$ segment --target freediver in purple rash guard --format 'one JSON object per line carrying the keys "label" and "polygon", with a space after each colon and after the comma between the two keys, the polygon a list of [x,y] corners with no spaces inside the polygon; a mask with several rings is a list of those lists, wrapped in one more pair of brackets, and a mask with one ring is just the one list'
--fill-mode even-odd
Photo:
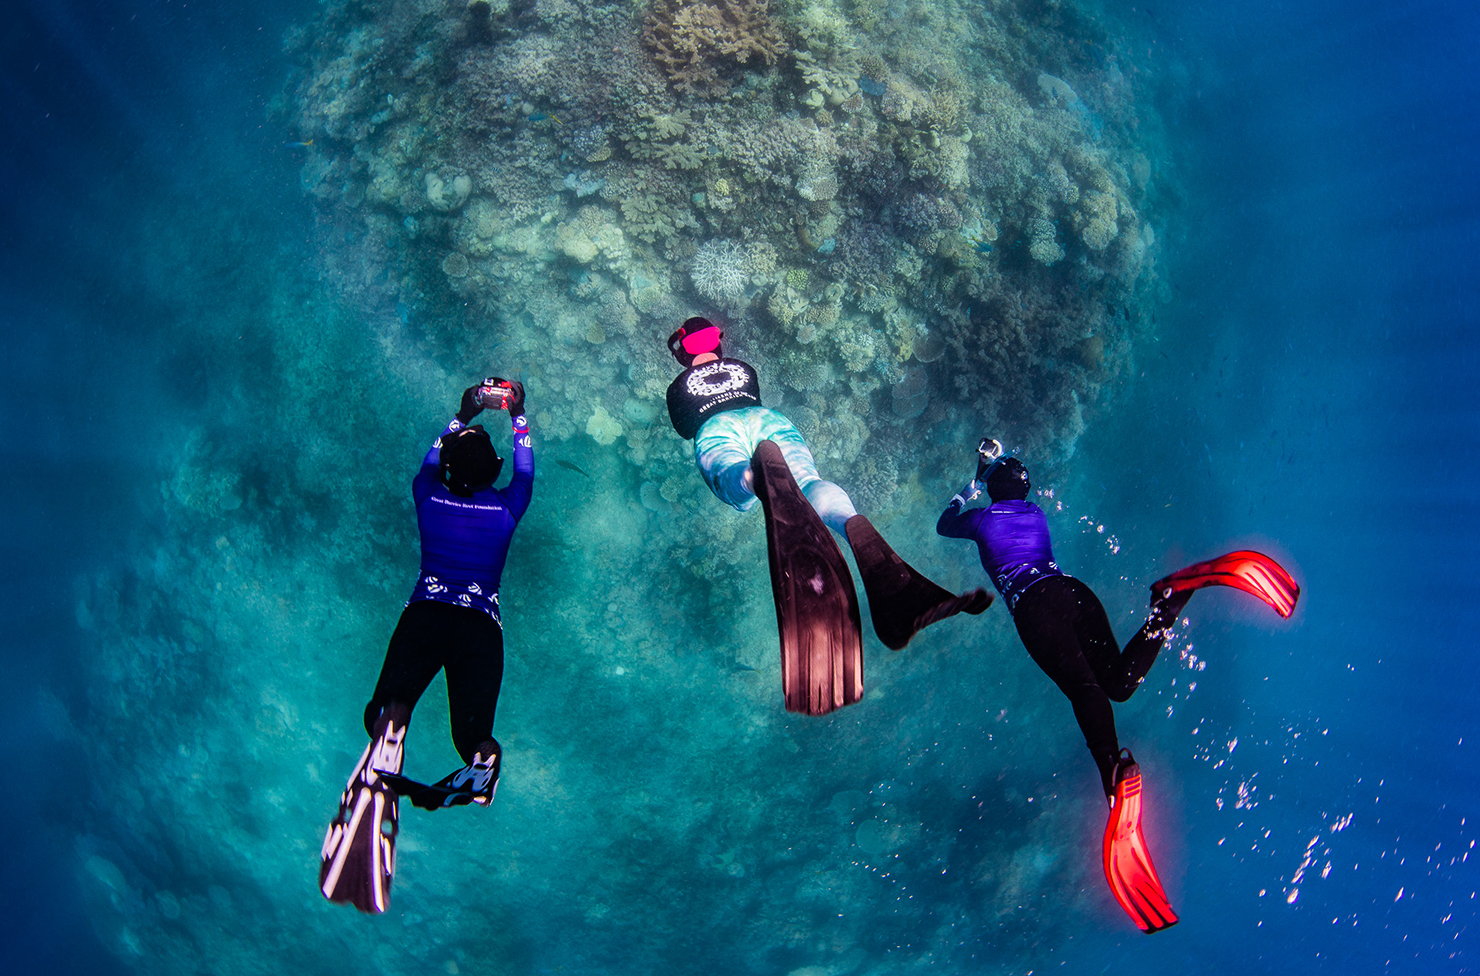
{"label": "freediver in purple rash guard", "polygon": [[[1122,652],[1119,648],[1101,602],[1085,583],[1063,573],[1053,557],[1047,519],[1041,508],[1027,499],[1031,485],[1026,467],[1015,457],[1001,457],[1000,443],[984,440],[976,478],[952,499],[936,524],[941,536],[969,539],[978,543],[982,565],[1003,597],[1029,655],[1069,699],[1099,770],[1107,797],[1114,792],[1115,770],[1120,752],[1111,702],[1125,702],[1140,684],[1159,653],[1191,591],[1175,592],[1166,598],[1154,595],[1148,621]],[[992,502],[988,508],[962,509],[979,495],[984,486]]]}
{"label": "freediver in purple rash guard", "polygon": [[[420,575],[390,641],[377,684],[363,716],[371,741],[352,775],[323,847],[320,877],[321,891],[333,902],[353,902],[362,912],[384,912],[393,871],[398,797],[428,809],[470,804],[491,805],[499,779],[502,749],[491,734],[503,675],[503,639],[498,592],[512,536],[532,497],[534,464],[522,384],[494,377],[464,391],[458,413],[432,445],[412,483],[422,551]],[[413,708],[433,678],[445,669],[452,740],[465,765],[434,785],[420,784],[402,777],[402,742]],[[469,425],[486,408],[507,409],[512,422],[514,476],[506,488],[493,487],[504,465],[483,425]]]}
{"label": "freediver in purple rash guard", "polygon": [[[1300,589],[1277,562],[1257,552],[1239,551],[1185,568],[1153,583],[1149,616],[1137,635],[1121,651],[1101,602],[1086,584],[1064,573],[1054,559],[1046,515],[1027,498],[1031,487],[1028,471],[1016,457],[1003,456],[1000,442],[985,438],[979,447],[976,477],[951,500],[936,524],[939,535],[976,541],[983,566],[1002,595],[1027,652],[1068,698],[1099,772],[1112,809],[1103,844],[1105,874],[1116,899],[1144,932],[1156,932],[1178,922],[1154,870],[1139,824],[1144,801],[1139,769],[1129,751],[1120,749],[1111,702],[1126,702],[1138,688],[1170,636],[1172,626],[1195,590],[1210,585],[1232,586],[1254,594],[1286,618],[1293,612]],[[968,510],[964,507],[979,496],[984,486],[993,504]]]}

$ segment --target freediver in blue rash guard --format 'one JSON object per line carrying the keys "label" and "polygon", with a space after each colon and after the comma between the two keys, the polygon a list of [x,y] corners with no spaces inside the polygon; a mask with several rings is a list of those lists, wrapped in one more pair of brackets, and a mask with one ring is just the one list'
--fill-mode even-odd
{"label": "freediver in blue rash guard", "polygon": [[[323,845],[320,878],[321,891],[333,902],[351,901],[363,912],[385,911],[394,864],[398,796],[428,810],[467,804],[491,805],[499,779],[502,749],[491,734],[503,672],[503,638],[498,593],[512,536],[532,497],[534,464],[522,384],[494,378],[465,391],[457,414],[433,444],[412,483],[422,551],[420,575],[390,641],[377,684],[364,712],[365,727],[372,739],[350,779]],[[413,708],[433,678],[444,669],[446,676],[452,740],[465,765],[434,785],[424,785],[402,777],[402,742]],[[485,408],[508,409],[513,433],[513,479],[503,490],[493,487],[504,464],[483,426],[469,424]]]}
{"label": "freediver in blue rash guard", "polygon": [[[1046,514],[1027,498],[1031,488],[1028,471],[1016,457],[1003,456],[1000,442],[985,438],[979,447],[976,477],[951,500],[936,524],[939,535],[976,541],[983,566],[1002,595],[1027,652],[1069,699],[1112,806],[1103,845],[1104,868],[1114,896],[1144,932],[1160,931],[1178,921],[1161,888],[1139,827],[1143,798],[1139,768],[1128,750],[1120,749],[1111,702],[1125,702],[1138,688],[1170,636],[1173,624],[1195,590],[1210,585],[1232,586],[1253,593],[1286,618],[1292,613],[1300,591],[1288,574],[1269,557],[1249,551],[1234,552],[1171,574],[1153,584],[1149,617],[1137,635],[1121,651],[1101,602],[1086,584],[1064,573],[1054,559]],[[984,486],[993,504],[968,510],[964,507],[979,496]]]}

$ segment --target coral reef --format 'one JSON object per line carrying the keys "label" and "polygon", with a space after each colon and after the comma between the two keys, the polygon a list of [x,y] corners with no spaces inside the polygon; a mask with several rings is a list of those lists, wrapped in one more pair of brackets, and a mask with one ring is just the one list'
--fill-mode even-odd
{"label": "coral reef", "polygon": [[924,412],[929,400],[929,388],[927,374],[922,367],[912,365],[904,370],[903,378],[891,387],[892,406],[894,414],[901,419],[912,419]]}
{"label": "coral reef", "polygon": [[789,49],[768,9],[768,0],[651,0],[643,36],[657,62],[664,67],[676,88],[682,91],[701,91],[711,94],[723,93],[729,88],[725,77],[733,66],[744,66],[756,58],[768,65],[774,65]]}
{"label": "coral reef", "polygon": [[[78,586],[74,604],[93,678],[70,710],[80,754],[120,773],[112,804],[79,807],[78,863],[98,932],[129,966],[151,972],[373,972],[671,973],[703,966],[727,973],[1048,972],[1103,888],[1083,850],[1084,812],[1060,763],[1083,752],[1071,723],[1034,721],[1048,703],[1032,662],[980,651],[1017,640],[1005,613],[931,628],[922,654],[868,650],[867,700],[833,721],[805,723],[781,711],[762,518],[719,505],[667,421],[663,393],[677,369],[662,340],[681,318],[702,311],[724,320],[727,350],[756,364],[765,398],[808,436],[823,475],[841,484],[909,559],[951,587],[981,582],[972,557],[930,537],[934,511],[971,471],[974,440],[988,430],[1033,456],[1035,478],[1049,485],[1152,329],[1170,169],[1147,88],[1163,79],[1131,44],[1067,0],[970,4],[817,0],[744,6],[566,1],[325,0],[294,37],[299,64],[275,121],[307,143],[299,171],[314,262],[290,262],[278,213],[260,207],[257,249],[275,263],[262,292],[240,291],[235,232],[188,198],[141,268],[169,269],[168,295],[212,294],[210,317],[160,316],[160,327],[209,380],[209,408],[179,411],[136,544]],[[323,904],[310,879],[320,831],[364,742],[360,713],[418,563],[408,480],[466,383],[486,370],[524,381],[540,470],[534,503],[515,537],[503,588],[508,668],[497,733],[507,752],[495,809],[403,818],[393,914],[372,923]],[[407,772],[434,779],[453,767],[436,683],[410,731]],[[987,731],[1007,712],[1033,739]]]}
{"label": "coral reef", "polygon": [[598,445],[611,446],[623,432],[621,425],[611,416],[607,412],[603,406],[598,405],[586,424],[586,432]]}
{"label": "coral reef", "polygon": [[[498,838],[469,855],[463,834],[406,851],[404,906],[439,934],[392,971],[439,971],[452,961],[430,948],[478,924],[451,893],[482,884],[504,915],[489,950],[550,971],[666,971],[696,929],[733,957],[736,972],[894,972],[1054,941],[1051,924],[1016,909],[1051,886],[1074,888],[1081,867],[1036,856],[1082,826],[1071,816],[1028,806],[1011,779],[902,779],[889,761],[779,714],[774,695],[774,634],[759,518],[733,514],[709,496],[666,418],[663,394],[676,369],[661,340],[688,314],[712,314],[725,324],[727,350],[758,367],[764,400],[781,408],[809,438],[822,473],[924,554],[931,510],[969,473],[974,440],[988,429],[1036,457],[1035,475],[1050,480],[1132,360],[1166,286],[1156,260],[1170,201],[1146,52],[1067,0],[950,6],[935,3],[537,0],[526,4],[327,0],[300,39],[300,70],[281,98],[283,126],[309,141],[298,178],[319,219],[319,274],[353,321],[374,325],[354,346],[361,358],[384,354],[396,406],[377,456],[327,452],[311,402],[277,420],[301,481],[291,486],[213,453],[220,439],[189,440],[165,500],[170,518],[212,534],[160,558],[222,568],[221,584],[251,597],[252,628],[289,634],[290,615],[260,593],[288,583],[256,575],[238,523],[281,496],[332,528],[322,545],[355,583],[371,572],[384,607],[395,607],[415,549],[392,456],[415,458],[463,376],[494,368],[525,381],[541,453],[541,487],[512,554],[508,604],[512,694]],[[325,784],[353,764],[355,708],[319,701],[316,717],[280,721]],[[299,596],[354,631],[365,685],[391,617],[326,593]],[[936,931],[920,899],[900,898],[898,917],[866,912],[890,871],[914,892],[986,908]],[[880,694],[948,695],[931,665],[903,655],[878,668]],[[390,503],[330,517],[346,503],[324,471],[375,469]],[[562,921],[591,937],[559,946],[519,944],[518,928],[559,901]],[[782,826],[760,822],[748,798],[782,789],[808,816]],[[682,736],[715,752],[671,764],[632,745]],[[799,787],[732,762],[740,754],[797,764]],[[147,668],[119,665],[143,701],[173,703]],[[685,695],[682,721],[646,702],[654,687]],[[284,326],[280,357],[328,354]],[[897,717],[886,700],[858,718],[869,737]],[[929,810],[974,823],[987,803],[993,827],[973,838]],[[190,627],[230,635],[215,610],[202,610]],[[654,925],[671,906],[677,891],[693,917]],[[582,689],[582,728],[569,722],[569,689]],[[912,747],[934,742],[924,720],[909,723]],[[595,845],[577,861],[559,846],[575,836]],[[605,953],[620,938],[628,961],[618,968]],[[87,598],[106,618],[107,586]],[[970,760],[1002,757],[982,742]],[[677,865],[670,849],[702,852]]]}
{"label": "coral reef", "polygon": [[737,242],[726,240],[711,240],[700,246],[693,259],[691,275],[694,286],[700,295],[727,308],[736,309],[743,307],[747,301],[746,290],[750,280],[749,258],[744,248]]}

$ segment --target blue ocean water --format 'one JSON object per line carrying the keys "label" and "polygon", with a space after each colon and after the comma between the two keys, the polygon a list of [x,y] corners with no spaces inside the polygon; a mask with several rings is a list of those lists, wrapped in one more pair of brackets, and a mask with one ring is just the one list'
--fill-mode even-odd
{"label": "blue ocean water", "polygon": [[[310,4],[209,11],[169,2],[138,8],[30,3],[5,43],[4,286],[8,704],[3,727],[16,785],[7,813],[5,966],[19,971],[748,972],[780,973],[1230,971],[1473,972],[1473,729],[1475,588],[1466,575],[1476,483],[1475,290],[1476,12],[1451,6],[1141,4],[1112,18],[1154,75],[1141,92],[1160,114],[1176,198],[1160,228],[1169,295],[1066,463],[1050,468],[1059,561],[1096,588],[1125,637],[1157,572],[1238,544],[1287,559],[1306,591],[1294,621],[1275,625],[1225,593],[1195,599],[1186,630],[1117,719],[1158,803],[1148,826],[1181,925],[1148,939],[1107,898],[1096,861],[1101,802],[1066,707],[1024,655],[998,607],[970,627],[930,632],[901,657],[869,647],[874,697],[830,719],[807,723],[780,711],[764,563],[754,519],[734,522],[739,559],[722,570],[640,561],[664,505],[592,441],[552,439],[506,581],[511,666],[498,722],[510,763],[495,811],[406,821],[394,913],[372,920],[324,903],[313,887],[318,838],[358,748],[358,714],[416,563],[404,485],[457,377],[500,355],[531,371],[544,351],[456,337],[431,303],[391,310],[397,334],[325,283],[323,269],[360,242],[350,226],[332,255],[275,102],[294,68],[283,33],[317,16]],[[953,586],[976,581],[973,554],[933,540],[928,527],[964,464],[918,472],[914,505],[887,527],[902,550]],[[411,769],[430,776],[449,764],[435,690],[421,707]],[[678,593],[648,615],[620,606],[644,572],[670,576]]]}

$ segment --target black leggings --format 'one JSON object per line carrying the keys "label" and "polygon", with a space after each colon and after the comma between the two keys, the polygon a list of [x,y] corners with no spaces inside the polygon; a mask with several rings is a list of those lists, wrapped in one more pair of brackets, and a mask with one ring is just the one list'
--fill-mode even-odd
{"label": "black leggings", "polygon": [[383,706],[396,701],[412,709],[438,671],[445,668],[452,740],[463,761],[470,763],[479,746],[491,738],[503,673],[504,659],[502,630],[497,621],[483,611],[424,599],[407,605],[391,638],[382,669],[372,697],[365,711],[365,728],[374,737],[374,724]]}
{"label": "black leggings", "polygon": [[1113,791],[1114,766],[1119,750],[1111,702],[1125,702],[1139,686],[1167,640],[1169,630],[1191,593],[1186,591],[1155,603],[1145,625],[1121,652],[1101,602],[1086,584],[1070,576],[1057,576],[1036,583],[1021,596],[1013,614],[1017,630],[1031,657],[1068,697],[1087,744],[1098,766],[1107,795]]}

